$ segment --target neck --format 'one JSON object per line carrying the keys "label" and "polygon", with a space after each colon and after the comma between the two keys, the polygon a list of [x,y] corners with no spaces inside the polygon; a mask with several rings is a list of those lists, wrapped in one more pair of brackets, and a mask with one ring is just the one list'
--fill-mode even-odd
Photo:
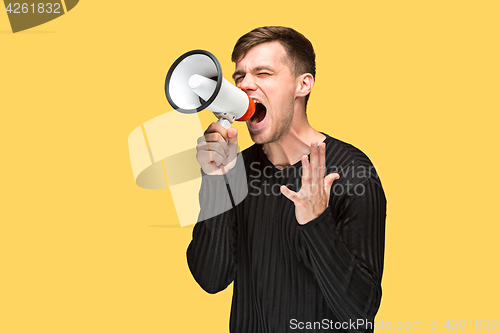
{"label": "neck", "polygon": [[290,129],[280,140],[270,143],[264,144],[263,147],[264,152],[273,165],[274,165],[279,169],[283,169],[300,161],[301,157],[310,153],[310,146],[312,142],[321,143],[326,137],[326,136],[317,131],[309,124],[304,111],[300,112],[295,112],[295,115],[300,114],[300,116],[294,116]]}

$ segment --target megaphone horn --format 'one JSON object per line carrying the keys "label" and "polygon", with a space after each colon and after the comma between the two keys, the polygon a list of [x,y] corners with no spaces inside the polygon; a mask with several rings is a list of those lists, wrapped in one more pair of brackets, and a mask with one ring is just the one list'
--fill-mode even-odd
{"label": "megaphone horn", "polygon": [[255,111],[255,104],[245,92],[233,85],[222,76],[222,70],[219,62],[215,56],[209,52],[204,50],[193,50],[184,54],[175,61],[168,71],[165,83],[165,93],[168,101],[173,108],[182,113],[195,113],[205,109],[212,111],[219,119],[219,123],[227,129],[230,128],[233,121],[245,121],[251,118]]}

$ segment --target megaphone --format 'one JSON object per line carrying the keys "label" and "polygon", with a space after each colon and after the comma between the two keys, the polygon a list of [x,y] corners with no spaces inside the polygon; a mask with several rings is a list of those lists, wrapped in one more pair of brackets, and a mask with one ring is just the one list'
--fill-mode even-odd
{"label": "megaphone", "polygon": [[192,50],[179,57],[173,64],[168,71],[165,83],[165,93],[168,101],[173,108],[182,113],[195,113],[207,109],[211,111],[219,118],[218,123],[228,129],[235,120],[240,121],[245,121],[251,118],[255,111],[255,104],[246,93],[229,82],[222,75],[222,70],[219,62],[215,56],[209,52],[204,50]]}

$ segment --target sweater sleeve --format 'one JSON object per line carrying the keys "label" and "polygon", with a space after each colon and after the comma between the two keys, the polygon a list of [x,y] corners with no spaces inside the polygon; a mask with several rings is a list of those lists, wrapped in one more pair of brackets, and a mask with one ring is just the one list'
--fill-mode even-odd
{"label": "sweater sleeve", "polygon": [[338,319],[343,322],[355,321],[359,319],[372,322],[380,304],[381,298],[381,283],[383,264],[386,209],[386,200],[382,187],[378,181],[371,179],[367,179],[358,184],[355,191],[338,196],[334,192],[332,187],[329,206],[322,215],[305,225],[299,227],[304,246],[303,255],[307,267],[312,271],[329,306]]}
{"label": "sweater sleeve", "polygon": [[202,183],[199,194],[200,212],[198,221],[193,230],[192,240],[187,250],[187,262],[193,276],[200,286],[208,293],[216,293],[225,289],[234,279],[236,272],[237,215],[235,206],[243,200],[248,191],[244,166],[240,155],[235,167],[227,173],[226,177],[222,176],[212,176],[202,173]]}
{"label": "sweater sleeve", "polygon": [[202,222],[197,223],[193,230],[193,237],[187,251],[187,257],[188,265],[193,276],[199,285],[207,292],[213,294],[223,290],[234,280],[236,269],[236,229],[234,212],[231,210],[222,214]]}

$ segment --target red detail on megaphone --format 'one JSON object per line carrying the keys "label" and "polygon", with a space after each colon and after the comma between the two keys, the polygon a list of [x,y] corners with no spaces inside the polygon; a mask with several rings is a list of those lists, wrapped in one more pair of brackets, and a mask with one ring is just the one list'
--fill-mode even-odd
{"label": "red detail on megaphone", "polygon": [[240,121],[244,121],[248,120],[254,115],[256,108],[255,104],[251,98],[247,95],[249,100],[249,105],[247,110],[245,114],[241,117],[235,120]]}

